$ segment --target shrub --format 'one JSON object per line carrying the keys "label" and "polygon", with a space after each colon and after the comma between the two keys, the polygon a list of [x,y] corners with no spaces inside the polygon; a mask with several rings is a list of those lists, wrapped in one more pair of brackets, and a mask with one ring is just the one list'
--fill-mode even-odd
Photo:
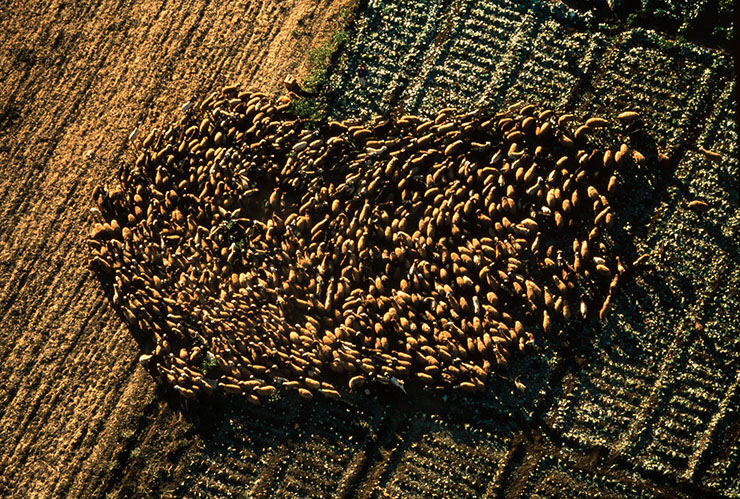
{"label": "shrub", "polygon": [[201,369],[205,377],[209,377],[213,374],[217,367],[217,363],[214,357],[209,359],[207,356],[203,358],[201,365]]}
{"label": "shrub", "polygon": [[315,120],[320,119],[323,113],[323,107],[317,98],[301,98],[291,103],[291,111],[296,117],[304,119]]}
{"label": "shrub", "polygon": [[319,46],[309,51],[307,57],[309,72],[303,83],[303,87],[314,96],[310,97],[304,97],[293,102],[291,106],[291,111],[296,117],[313,121],[320,120],[324,115],[326,107],[326,97],[319,95],[328,84],[328,72],[336,53],[348,44],[350,35],[346,28],[351,21],[351,11],[344,9],[340,12],[341,26],[328,40]]}

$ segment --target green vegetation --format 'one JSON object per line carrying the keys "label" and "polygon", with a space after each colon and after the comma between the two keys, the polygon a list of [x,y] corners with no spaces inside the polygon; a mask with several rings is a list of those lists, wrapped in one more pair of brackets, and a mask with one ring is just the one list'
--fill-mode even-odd
{"label": "green vegetation", "polygon": [[342,27],[333,34],[331,38],[318,47],[311,50],[308,55],[309,74],[304,82],[304,86],[308,92],[318,92],[325,86],[328,81],[328,71],[332,61],[334,54],[345,46],[349,38],[348,32]]}
{"label": "green vegetation", "polygon": [[183,318],[182,320],[182,324],[187,327],[194,327],[196,324],[195,318],[190,314],[186,314]]}
{"label": "green vegetation", "polygon": [[204,357],[201,364],[201,369],[206,377],[210,377],[213,372],[217,367],[217,363],[215,358]]}
{"label": "green vegetation", "polygon": [[328,74],[337,53],[349,43],[349,34],[348,27],[352,17],[350,9],[342,9],[340,13],[340,26],[330,39],[319,46],[309,51],[308,57],[309,74],[303,82],[303,88],[311,95],[292,101],[291,112],[299,118],[316,121],[324,117],[326,110],[326,98],[322,93],[328,83]]}
{"label": "green vegetation", "polygon": [[734,1],[732,0],[719,0],[718,7],[718,13],[730,15],[733,11]]}
{"label": "green vegetation", "polygon": [[317,120],[321,118],[324,110],[322,103],[316,98],[300,98],[300,99],[293,101],[291,105],[291,112],[299,118],[311,120]]}

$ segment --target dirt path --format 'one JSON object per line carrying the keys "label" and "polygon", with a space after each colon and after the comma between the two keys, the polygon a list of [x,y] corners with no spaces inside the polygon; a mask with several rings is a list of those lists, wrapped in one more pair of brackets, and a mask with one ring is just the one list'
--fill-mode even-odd
{"label": "dirt path", "polygon": [[156,426],[176,435],[179,427],[165,407],[154,401],[154,382],[136,364],[139,346],[110,307],[109,300],[86,267],[85,238],[88,230],[91,193],[94,186],[112,179],[119,165],[133,155],[125,140],[139,120],[143,130],[178,117],[178,107],[192,96],[232,82],[280,93],[282,80],[287,74],[305,75],[305,52],[331,35],[348,0],[239,2],[98,0],[86,2],[7,2],[0,6],[0,162],[3,166],[0,187],[0,397],[0,496],[69,496],[99,495],[119,471],[116,458],[124,442],[133,432],[150,433],[152,428],[138,426],[144,412]]}

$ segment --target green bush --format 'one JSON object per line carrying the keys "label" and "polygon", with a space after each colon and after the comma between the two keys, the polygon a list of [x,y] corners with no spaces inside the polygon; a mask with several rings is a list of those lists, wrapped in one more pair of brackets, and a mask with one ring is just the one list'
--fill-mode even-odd
{"label": "green bush", "polygon": [[303,83],[305,90],[316,96],[299,98],[291,104],[291,111],[296,117],[313,121],[321,120],[325,112],[326,104],[325,97],[319,95],[328,83],[328,73],[335,54],[349,43],[349,33],[345,28],[351,20],[350,12],[345,9],[341,12],[342,26],[335,32],[330,39],[319,46],[309,51],[307,56],[309,72]]}
{"label": "green bush", "polygon": [[323,107],[317,98],[302,98],[291,102],[291,111],[296,117],[311,120],[319,120],[323,113]]}
{"label": "green bush", "polygon": [[333,41],[335,45],[335,50],[338,50],[346,46],[349,40],[349,35],[348,31],[344,29],[341,29],[334,33],[333,37]]}
{"label": "green bush", "polygon": [[218,364],[214,358],[209,359],[206,355],[204,357],[201,364],[201,369],[205,377],[212,377],[212,375],[216,369]]}
{"label": "green bush", "polygon": [[321,45],[309,51],[308,56],[309,74],[303,84],[309,92],[318,92],[325,86],[328,81],[328,70],[334,53],[344,47],[349,39],[349,33],[344,29],[340,29],[333,34],[330,40],[326,41]]}

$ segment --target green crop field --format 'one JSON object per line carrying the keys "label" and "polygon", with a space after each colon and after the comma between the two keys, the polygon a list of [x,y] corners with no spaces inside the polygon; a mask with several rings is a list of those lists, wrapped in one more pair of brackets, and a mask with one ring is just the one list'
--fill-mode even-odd
{"label": "green crop field", "polygon": [[[350,42],[332,68],[325,96],[331,117],[416,114],[431,115],[443,107],[500,109],[519,100],[575,113],[581,120],[596,114],[611,119],[622,110],[639,110],[644,120],[646,134],[664,157],[623,176],[627,193],[619,205],[620,240],[612,242],[630,261],[647,254],[647,262],[626,281],[607,320],[575,322],[559,339],[540,338],[540,351],[479,399],[451,397],[445,402],[404,400],[396,394],[327,414],[323,406],[298,415],[290,405],[282,406],[292,428],[289,443],[264,444],[241,484],[253,480],[293,495],[349,493],[377,497],[563,496],[690,496],[713,492],[740,497],[738,390],[740,375],[740,221],[733,61],[721,47],[727,46],[727,26],[707,27],[707,19],[722,6],[712,3],[644,2],[628,11],[624,2],[572,8],[559,3],[491,0],[462,2],[369,2],[357,19]],[[217,430],[225,440],[205,445],[182,492],[197,497],[231,482],[213,479],[208,469],[231,469],[224,446],[240,438],[252,438],[253,428],[224,423]],[[703,216],[686,209],[686,202],[699,199],[712,206]],[[367,85],[360,86],[355,71],[361,63],[367,68]],[[719,163],[708,160],[700,146],[723,155]],[[521,393],[513,383],[514,377],[526,386]]]}

